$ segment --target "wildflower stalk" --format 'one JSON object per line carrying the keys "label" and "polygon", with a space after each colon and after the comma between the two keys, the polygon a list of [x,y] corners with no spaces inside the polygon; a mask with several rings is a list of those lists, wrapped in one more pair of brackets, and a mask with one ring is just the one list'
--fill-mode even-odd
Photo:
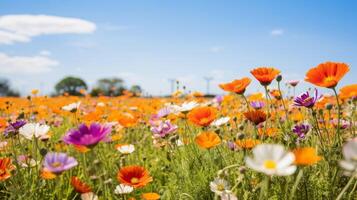
{"label": "wildflower stalk", "polygon": [[290,199],[289,197],[290,200],[293,199],[298,185],[299,185],[300,182],[302,177],[303,177],[303,171],[304,170],[300,169],[295,181],[295,182],[293,186],[292,191],[290,195]]}
{"label": "wildflower stalk", "polygon": [[246,103],[248,111],[250,111],[250,108],[249,103],[247,99],[244,94],[241,94],[241,95]]}
{"label": "wildflower stalk", "polygon": [[269,188],[270,182],[270,178],[271,178],[270,176],[266,176],[262,183],[261,184],[261,189],[259,199],[267,199],[268,197]]}
{"label": "wildflower stalk", "polygon": [[282,103],[285,113],[286,117],[286,121],[287,119],[289,126],[290,124],[290,123],[288,115],[288,110],[285,104],[284,99],[282,94],[280,85],[280,81],[278,81],[278,88],[279,94],[281,98]]}
{"label": "wildflower stalk", "polygon": [[342,145],[342,142],[340,132],[340,128],[341,112],[341,106],[339,100],[338,95],[335,88],[336,87],[332,88],[334,92],[336,99],[338,110],[338,121],[337,125],[336,134],[337,135],[339,144]]}
{"label": "wildflower stalk", "polygon": [[350,186],[354,180],[356,175],[357,175],[357,172],[356,172],[352,174],[351,177],[348,182],[337,197],[336,200],[340,200],[343,196],[344,194]]}

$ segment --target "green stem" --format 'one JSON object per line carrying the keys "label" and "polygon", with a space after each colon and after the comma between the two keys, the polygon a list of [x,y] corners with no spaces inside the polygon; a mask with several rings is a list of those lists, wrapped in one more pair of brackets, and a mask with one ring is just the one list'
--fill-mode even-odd
{"label": "green stem", "polygon": [[340,193],[336,199],[336,200],[340,200],[341,199],[343,195],[352,183],[355,177],[353,177],[357,174],[355,173],[353,174],[352,175],[348,182]]}
{"label": "green stem", "polygon": [[340,102],[338,96],[338,95],[335,88],[332,88],[334,92],[336,99],[338,110],[338,123],[337,127],[336,134],[337,135],[339,144],[342,145],[342,142],[340,132],[340,128],[341,112],[341,107]]}
{"label": "green stem", "polygon": [[290,198],[290,200],[293,199],[296,191],[297,187],[298,186],[300,181],[303,176],[303,171],[301,168],[297,176],[294,184],[292,190],[289,200]]}

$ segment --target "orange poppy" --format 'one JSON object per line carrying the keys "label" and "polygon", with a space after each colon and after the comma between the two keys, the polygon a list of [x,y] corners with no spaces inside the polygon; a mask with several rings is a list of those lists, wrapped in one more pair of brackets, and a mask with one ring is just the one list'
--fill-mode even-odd
{"label": "orange poppy", "polygon": [[247,86],[250,84],[251,80],[250,78],[244,77],[244,78],[237,80],[235,80],[231,82],[223,84],[220,84],[219,87],[225,91],[229,92],[233,92],[239,94],[243,94],[245,91]]}
{"label": "orange poppy", "polygon": [[321,158],[321,157],[317,155],[317,153],[315,149],[311,147],[304,147],[302,148],[298,148],[294,150],[293,151],[293,152],[295,156],[295,163],[298,165],[311,165],[315,164],[322,159]]}
{"label": "orange poppy", "polygon": [[11,177],[11,176],[10,172],[15,169],[15,167],[12,163],[11,159],[9,158],[1,158],[0,161],[0,181],[3,181]]}
{"label": "orange poppy", "polygon": [[211,122],[215,120],[217,111],[215,108],[211,107],[197,107],[199,108],[195,108],[188,113],[188,120],[197,125],[202,126],[206,126],[210,125]]}
{"label": "orange poppy", "polygon": [[340,91],[340,98],[343,99],[353,98],[357,97],[357,84],[351,84],[353,85],[348,85],[341,88]]}
{"label": "orange poppy", "polygon": [[257,110],[253,110],[255,111],[250,111],[243,113],[246,118],[250,121],[256,125],[257,125],[265,121],[266,121],[267,116],[266,115],[263,111]]}
{"label": "orange poppy", "polygon": [[280,72],[280,71],[274,68],[270,67],[258,67],[260,68],[256,68],[252,70],[251,69],[251,74],[259,81],[261,85],[266,86],[270,84],[276,77]]}
{"label": "orange poppy", "polygon": [[71,185],[74,187],[75,191],[81,194],[90,192],[92,191],[90,187],[90,186],[83,182],[77,177],[76,176],[72,176],[71,179]]}
{"label": "orange poppy", "polygon": [[147,200],[156,200],[160,199],[160,195],[156,193],[143,193],[142,195],[142,199]]}
{"label": "orange poppy", "polygon": [[347,64],[343,63],[330,62],[326,62],[320,64],[316,67],[309,70],[306,75],[305,81],[309,82],[315,85],[322,87],[330,88],[334,88],[343,77],[349,70],[349,66]]}
{"label": "orange poppy", "polygon": [[153,180],[149,173],[144,167],[133,165],[134,166],[130,166],[122,167],[118,172],[117,177],[118,181],[124,184],[128,185],[132,187],[137,188],[143,187]]}
{"label": "orange poppy", "polygon": [[220,138],[216,133],[212,132],[203,132],[196,136],[195,141],[198,145],[202,148],[208,149],[216,146],[220,144],[221,143],[221,139]]}
{"label": "orange poppy", "polygon": [[246,149],[250,149],[261,143],[259,140],[251,139],[244,139],[240,140],[236,140],[235,143],[235,144],[241,148]]}

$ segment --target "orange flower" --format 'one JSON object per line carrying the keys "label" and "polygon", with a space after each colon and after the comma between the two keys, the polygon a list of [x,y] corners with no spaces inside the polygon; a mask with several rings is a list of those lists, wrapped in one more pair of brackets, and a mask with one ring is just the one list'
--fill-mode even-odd
{"label": "orange flower", "polygon": [[321,157],[317,155],[317,153],[315,149],[311,147],[304,147],[302,148],[298,148],[294,150],[293,151],[293,152],[295,156],[295,163],[298,165],[311,165],[315,164],[322,159],[321,158]]}
{"label": "orange flower", "polygon": [[11,159],[9,158],[1,158],[0,161],[0,181],[3,181],[11,177],[11,176],[10,172],[15,169],[15,167],[12,163]]}
{"label": "orange flower", "polygon": [[244,139],[240,140],[236,140],[235,143],[235,144],[241,148],[246,149],[250,149],[261,143],[259,140],[251,139]]}
{"label": "orange flower", "polygon": [[330,88],[334,88],[343,77],[349,70],[349,66],[348,65],[344,63],[326,62],[327,63],[322,63],[320,64],[316,67],[309,70],[306,75],[305,81],[309,82],[315,85],[322,87]]}
{"label": "orange flower", "polygon": [[219,87],[225,91],[232,92],[239,94],[243,94],[245,91],[247,86],[250,84],[251,80],[250,78],[244,77],[244,78],[237,80],[235,80],[229,83],[224,84],[220,84]]}
{"label": "orange flower", "polygon": [[259,81],[261,85],[266,86],[270,84],[280,72],[280,71],[274,68],[270,67],[259,67],[261,68],[256,68],[252,70],[251,69],[251,74]]}
{"label": "orange flower", "polygon": [[124,184],[137,188],[143,187],[153,180],[149,173],[144,167],[138,166],[132,165],[134,166],[130,166],[122,167],[118,172],[117,177],[118,181]]}
{"label": "orange flower", "polygon": [[216,133],[212,132],[203,132],[196,136],[195,141],[198,145],[202,148],[208,149],[216,146],[220,144],[221,143],[221,139],[220,138]]}
{"label": "orange flower", "polygon": [[280,100],[282,98],[281,94],[279,90],[274,89],[270,91],[270,93],[275,99]]}
{"label": "orange flower", "polygon": [[83,182],[77,177],[76,176],[72,176],[71,179],[71,185],[74,187],[75,191],[81,194],[90,192],[92,191],[90,187],[90,186]]}
{"label": "orange flower", "polygon": [[210,125],[211,122],[215,120],[216,116],[216,109],[212,107],[197,107],[199,108],[195,108],[188,113],[188,120],[197,125],[202,126],[206,126]]}
{"label": "orange flower", "polygon": [[40,173],[41,178],[48,180],[53,179],[57,177],[56,174],[53,173],[47,170],[43,169],[42,171],[41,169],[41,175]]}
{"label": "orange flower", "polygon": [[340,91],[340,97],[341,99],[356,98],[357,96],[357,84],[351,84],[353,85],[348,85],[341,88]]}
{"label": "orange flower", "polygon": [[277,132],[277,128],[265,128],[267,129],[263,128],[259,128],[258,131],[258,135],[262,136],[266,136],[273,137],[275,136]]}
{"label": "orange flower", "polygon": [[250,111],[243,113],[246,118],[250,121],[256,125],[257,125],[265,121],[266,121],[267,116],[266,115],[263,111],[257,110],[253,110],[255,111]]}
{"label": "orange flower", "polygon": [[160,195],[156,193],[143,193],[142,195],[142,199],[147,200],[156,200],[160,199]]}

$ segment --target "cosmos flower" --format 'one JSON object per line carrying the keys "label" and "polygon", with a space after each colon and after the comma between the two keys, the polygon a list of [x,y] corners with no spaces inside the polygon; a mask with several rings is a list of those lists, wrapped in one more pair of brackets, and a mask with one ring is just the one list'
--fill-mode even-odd
{"label": "cosmos flower", "polygon": [[[343,119],[340,119],[340,125],[339,123],[340,129],[344,129],[349,128],[351,124],[350,123],[350,122]],[[330,122],[333,126],[337,128],[338,126],[338,119],[333,119],[331,120],[330,121]]]}
{"label": "cosmos flower", "polygon": [[44,158],[43,164],[44,170],[45,170],[54,174],[59,174],[72,168],[78,165],[78,163],[76,159],[72,157],[69,157],[66,153],[48,152]]}
{"label": "cosmos flower", "polygon": [[305,81],[309,82],[317,86],[328,88],[334,88],[343,77],[349,70],[349,66],[348,65],[344,63],[330,62],[326,62],[320,64],[316,67],[309,70],[306,75]]}
{"label": "cosmos flower", "polygon": [[261,144],[256,146],[253,150],[253,157],[246,157],[246,163],[247,167],[251,168],[259,172],[266,173],[264,174],[270,175],[285,176],[293,174],[296,170],[296,166],[294,165],[295,157],[293,153],[285,151],[283,145],[273,144]]}
{"label": "cosmos flower", "polygon": [[346,176],[357,175],[357,137],[356,137],[345,144],[342,151],[344,159],[339,162],[340,167],[344,169],[344,173]]}
{"label": "cosmos flower", "polygon": [[85,124],[83,124],[79,125],[78,129],[73,129],[66,133],[67,134],[63,137],[63,141],[68,144],[71,144],[81,146],[92,147],[94,146],[101,141],[108,141],[110,140],[109,135],[111,132],[111,127],[109,126],[103,126],[97,123],[92,123],[89,127]]}
{"label": "cosmos flower", "polygon": [[219,87],[225,91],[230,92],[232,92],[238,94],[243,94],[245,91],[248,85],[250,84],[251,80],[250,78],[244,77],[244,78],[237,80],[235,80],[231,82],[223,84],[220,84]]}
{"label": "cosmos flower", "polygon": [[188,113],[188,120],[193,123],[199,126],[209,126],[211,122],[215,120],[217,111],[215,108],[211,107],[199,107],[194,109]]}
{"label": "cosmos flower", "polygon": [[225,192],[229,191],[230,185],[229,187],[229,183],[225,180],[221,178],[215,178],[214,181],[210,182],[210,190],[215,193],[215,194],[220,195],[224,192]]}
{"label": "cosmos flower", "polygon": [[71,179],[71,184],[75,190],[77,192],[81,194],[86,193],[88,193],[92,191],[92,190],[89,185],[88,185],[80,180],[78,177],[74,176],[72,176]]}
{"label": "cosmos flower", "polygon": [[170,134],[175,132],[176,131],[178,127],[175,125],[171,124],[170,120],[165,120],[167,121],[161,121],[157,126],[153,126],[152,125],[151,130],[154,134],[154,137],[157,138],[163,138]]}
{"label": "cosmos flower", "polygon": [[114,193],[118,195],[119,194],[127,194],[131,193],[134,189],[134,188],[128,185],[122,184],[118,184],[120,185],[117,185],[114,191]]}
{"label": "cosmos flower", "polygon": [[264,107],[265,105],[266,104],[262,101],[251,101],[250,104],[254,109],[258,110]]}
{"label": "cosmos flower", "polygon": [[17,157],[17,161],[20,166],[24,168],[31,167],[33,167],[37,165],[38,163],[39,165],[39,161],[37,161],[28,156],[24,155],[20,155]]}
{"label": "cosmos flower", "polygon": [[79,109],[81,103],[80,101],[78,102],[72,103],[62,107],[63,110],[67,111],[74,112]]}
{"label": "cosmos flower", "polygon": [[203,132],[196,136],[195,141],[200,147],[205,149],[209,149],[218,145],[221,143],[221,139],[220,138],[216,133],[212,132]]}
{"label": "cosmos flower", "polygon": [[22,120],[18,120],[18,121],[11,123],[9,123],[9,124],[6,128],[4,132],[4,135],[7,136],[10,134],[16,134],[20,128],[24,126],[26,123],[26,121]]}
{"label": "cosmos flower", "polygon": [[49,126],[42,124],[44,125],[37,123],[28,123],[24,125],[19,129],[19,134],[26,138],[26,139],[31,140],[35,137],[36,138],[43,138],[47,137],[47,134],[50,128]]}
{"label": "cosmos flower", "polygon": [[297,135],[299,139],[304,139],[307,133],[309,133],[310,129],[310,125],[308,124],[298,124],[294,126],[292,130],[294,134],[295,133]]}
{"label": "cosmos flower", "polygon": [[321,158],[321,157],[317,155],[317,152],[315,148],[309,147],[304,147],[293,150],[293,152],[295,156],[295,164],[298,165],[311,165],[315,164],[322,159]]}
{"label": "cosmos flower", "polygon": [[307,91],[296,97],[295,97],[294,101],[294,105],[297,106],[301,107],[312,108],[318,100],[323,96],[320,95],[319,97],[318,92],[316,88],[315,91],[314,96],[310,96],[310,93]]}
{"label": "cosmos flower", "polygon": [[274,68],[270,67],[259,67],[261,68],[256,68],[252,70],[251,69],[251,74],[259,81],[261,85],[265,86],[270,85],[270,84],[280,72],[280,71]]}
{"label": "cosmos flower", "polygon": [[219,127],[224,124],[228,123],[230,119],[230,117],[222,117],[220,118],[215,120],[209,125],[212,126]]}
{"label": "cosmos flower", "polygon": [[135,149],[134,145],[130,144],[118,144],[120,145],[116,145],[116,148],[120,153],[125,154],[129,154],[135,151]]}
{"label": "cosmos flower", "polygon": [[153,180],[149,173],[145,168],[140,166],[133,165],[131,166],[127,166],[123,167],[118,171],[117,176],[118,181],[122,183],[123,184],[128,185],[135,188],[139,188],[143,187],[149,183]]}
{"label": "cosmos flower", "polygon": [[171,112],[176,114],[179,113],[186,113],[199,106],[199,105],[196,101],[192,101],[190,102],[185,102],[179,106],[177,105],[171,105],[170,108]]}
{"label": "cosmos flower", "polygon": [[11,159],[6,157],[4,158],[0,158],[0,181],[4,181],[9,178],[11,177],[11,173],[10,172],[14,170],[16,168],[12,163]]}

